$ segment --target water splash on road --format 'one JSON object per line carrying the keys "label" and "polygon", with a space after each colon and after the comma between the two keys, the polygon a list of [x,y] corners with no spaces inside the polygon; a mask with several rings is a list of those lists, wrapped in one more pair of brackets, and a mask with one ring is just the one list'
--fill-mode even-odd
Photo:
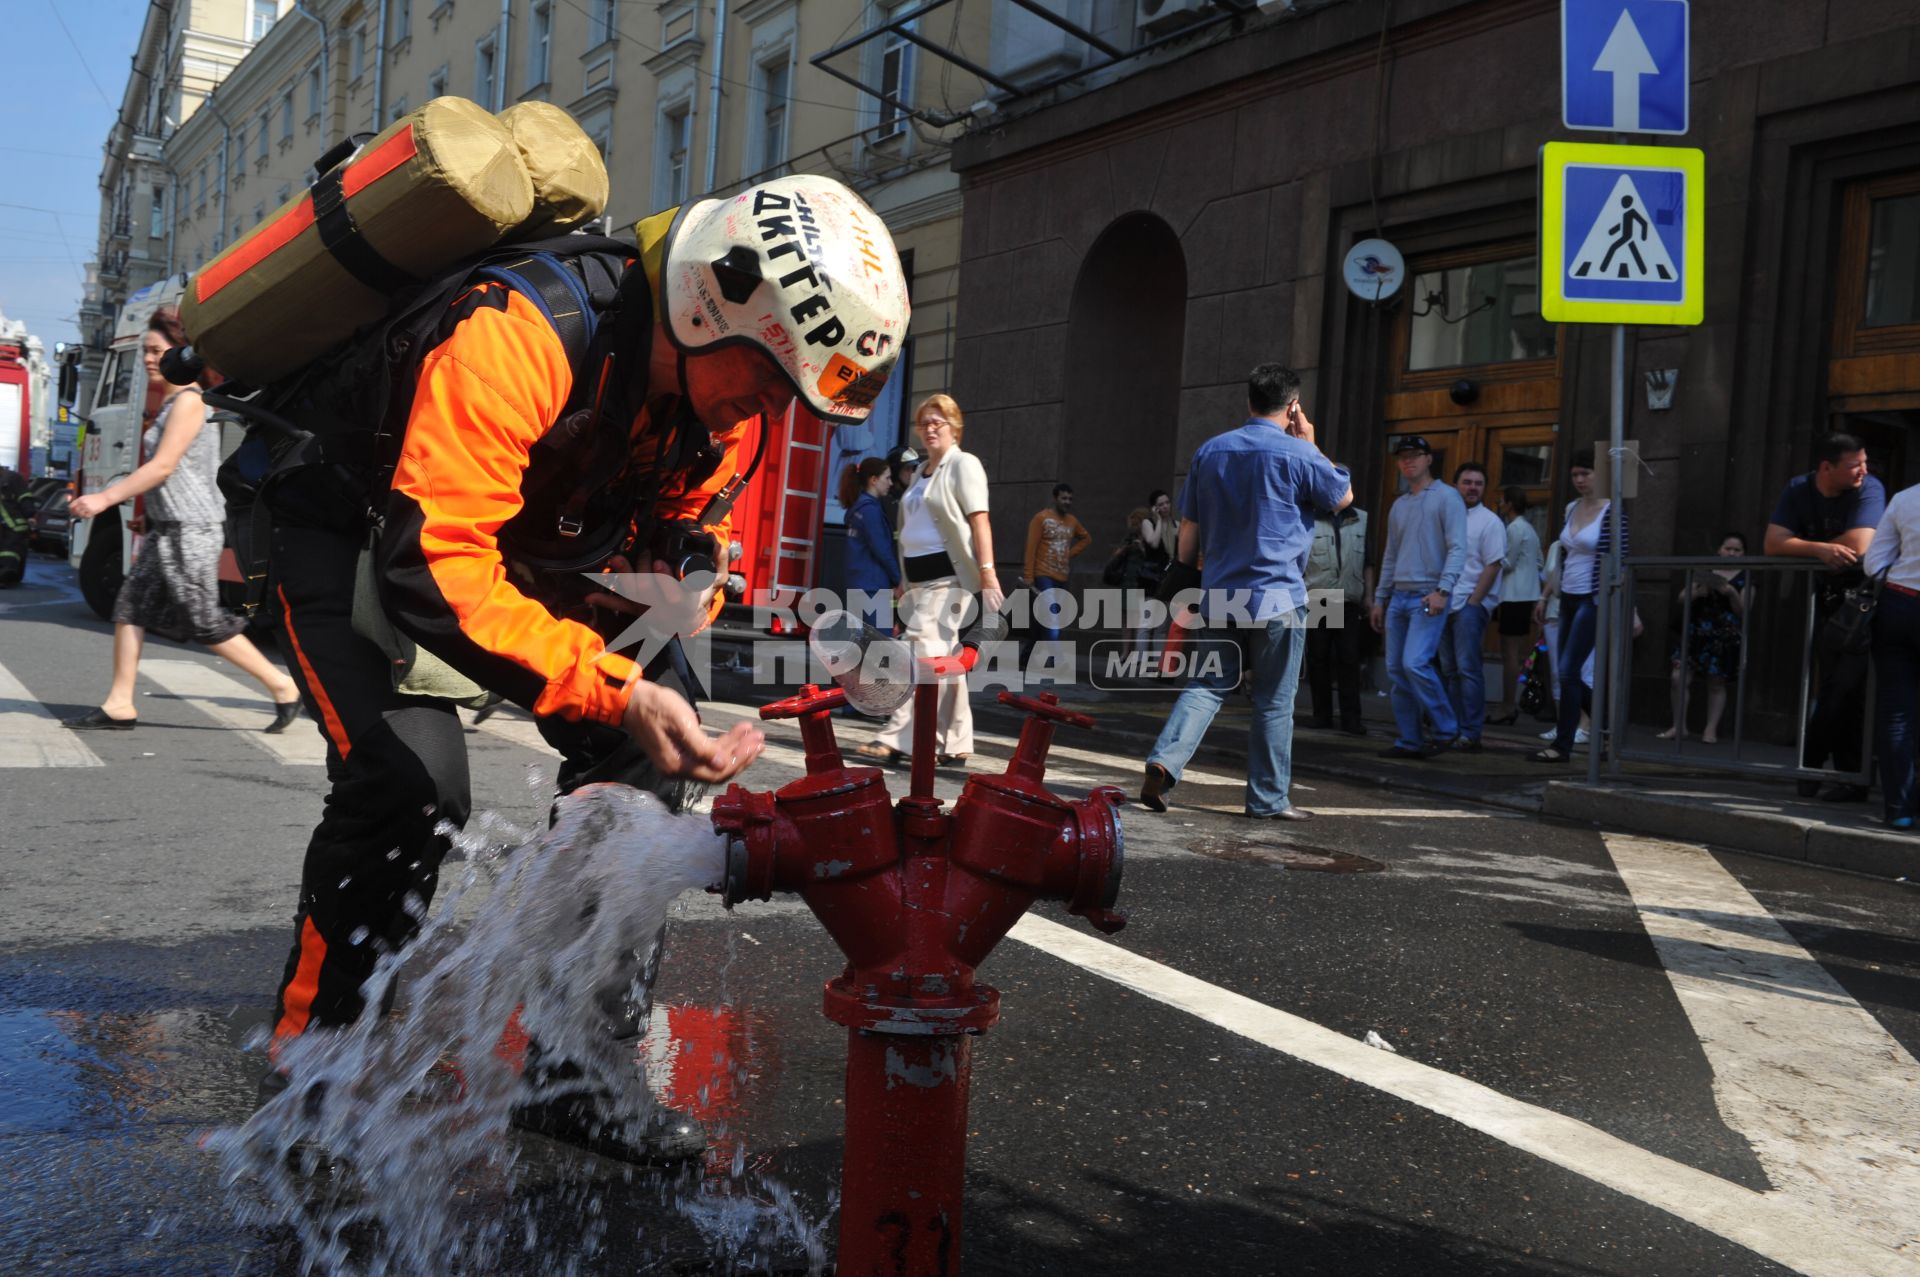
{"label": "water splash on road", "polygon": [[[509,1114],[519,1104],[574,1095],[588,1096],[602,1119],[630,1119],[654,1107],[639,1039],[648,980],[671,901],[720,879],[725,847],[702,816],[671,813],[653,796],[624,786],[590,786],[561,801],[553,829],[517,848],[477,821],[473,834],[458,836],[466,872],[405,952],[385,959],[368,987],[368,1011],[349,1029],[310,1032],[283,1044],[276,1059],[290,1083],[241,1127],[212,1134],[243,1222],[293,1228],[309,1269],[333,1274],[576,1273],[614,1242],[625,1255],[649,1239],[609,1238],[610,1217],[646,1232],[650,1215],[698,1230],[710,1271],[764,1271],[767,1263],[818,1273],[826,1263],[820,1223],[785,1187],[758,1174],[736,1147],[721,1165],[661,1178],[542,1140],[509,1136]],[[398,1011],[382,1016],[379,1004],[398,987],[407,994]],[[462,910],[463,896],[488,887],[478,909]],[[657,1205],[630,1223],[635,1202]],[[559,1072],[539,1065],[564,1059],[571,1067]]]}

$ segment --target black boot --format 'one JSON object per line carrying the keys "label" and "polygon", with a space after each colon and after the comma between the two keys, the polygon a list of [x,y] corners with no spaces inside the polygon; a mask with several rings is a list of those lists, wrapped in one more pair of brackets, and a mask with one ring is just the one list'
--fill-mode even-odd
{"label": "black boot", "polygon": [[515,1106],[509,1118],[514,1126],[610,1159],[645,1166],[673,1166],[702,1157],[709,1145],[705,1125],[690,1116],[662,1107],[638,1118],[605,1118],[591,1095],[572,1094]]}

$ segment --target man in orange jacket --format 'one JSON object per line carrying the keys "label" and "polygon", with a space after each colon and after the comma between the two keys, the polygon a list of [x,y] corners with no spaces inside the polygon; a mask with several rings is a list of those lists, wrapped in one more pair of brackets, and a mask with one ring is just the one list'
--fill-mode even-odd
{"label": "man in orange jacket", "polygon": [[[857,196],[833,179],[798,175],[660,214],[637,224],[638,253],[621,274],[607,360],[577,370],[546,306],[495,280],[474,285],[456,299],[423,359],[386,493],[376,548],[380,599],[393,625],[462,675],[533,712],[543,737],[560,752],[559,791],[607,780],[649,789],[679,807],[697,784],[727,781],[759,756],[764,737],[746,723],[711,737],[692,706],[692,676],[674,645],[643,667],[607,646],[632,617],[605,608],[614,595],[566,589],[584,570],[670,569],[659,557],[676,533],[723,565],[730,529],[724,513],[701,520],[716,495],[742,477],[741,445],[754,418],[772,423],[796,400],[830,423],[863,421],[900,352],[909,316],[906,282],[886,226]],[[412,939],[449,841],[439,829],[463,824],[471,809],[462,726],[451,701],[398,692],[389,656],[352,625],[356,562],[369,537],[365,476],[322,464],[301,470],[273,490],[273,566],[289,663],[328,743],[329,796],[306,853],[294,941],[280,986],[274,1031],[276,1045],[317,1025],[352,1023],[378,956]],[[584,1110],[544,1124],[551,1134],[644,1161],[673,1143],[670,1130],[622,1134]],[[575,379],[618,380],[618,395],[593,394],[593,417],[581,418]],[[622,404],[608,459],[603,405]],[[542,554],[587,545],[599,548],[564,565]],[[703,619],[718,613],[711,585],[697,600]],[[644,1030],[645,1007],[629,1008],[629,1031]]]}

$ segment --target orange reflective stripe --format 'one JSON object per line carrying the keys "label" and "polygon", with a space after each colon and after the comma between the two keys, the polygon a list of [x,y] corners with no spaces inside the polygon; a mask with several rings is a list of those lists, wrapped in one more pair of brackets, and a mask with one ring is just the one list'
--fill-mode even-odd
{"label": "orange reflective stripe", "polygon": [[292,608],[285,595],[283,587],[275,586],[282,605],[285,626],[297,660],[305,676],[306,683],[321,711],[323,725],[331,741],[344,760],[351,753],[351,742],[340,718],[325,688],[318,678],[297,636],[294,625]]}
{"label": "orange reflective stripe", "polygon": [[424,359],[392,489],[420,510],[419,552],[436,591],[462,634],[476,645],[537,675],[547,685],[531,707],[537,715],[618,723],[634,666],[624,658],[606,653],[604,639],[587,625],[559,618],[508,581],[498,544],[498,529],[522,509],[521,487],[532,447],[558,418],[572,388],[572,371],[561,338],[530,300],[511,291],[503,308],[482,307],[460,321],[447,339]]}
{"label": "orange reflective stripe", "polygon": [[[194,279],[197,300],[203,303],[241,275],[255,267],[316,223],[311,195],[261,227],[201,270]],[[342,178],[342,192],[349,198],[415,157],[417,150],[412,128],[406,128],[348,166]]]}
{"label": "orange reflective stripe", "polygon": [[300,958],[293,978],[282,994],[283,1015],[275,1028],[273,1036],[276,1042],[300,1035],[308,1025],[313,1001],[317,995],[320,972],[328,948],[309,915],[305,918],[299,940]]}

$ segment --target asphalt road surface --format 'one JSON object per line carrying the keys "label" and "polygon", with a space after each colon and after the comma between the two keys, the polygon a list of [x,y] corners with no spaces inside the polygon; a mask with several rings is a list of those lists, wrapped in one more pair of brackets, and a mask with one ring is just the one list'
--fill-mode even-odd
{"label": "asphalt road surface", "polygon": [[[1230,762],[1217,756],[1187,781],[1166,817],[1127,809],[1126,930],[1109,939],[1045,907],[1018,927],[982,971],[1003,993],[1001,1024],[975,1044],[964,1271],[975,1274],[1632,1274],[1920,1274],[1920,924],[1911,887],[1311,779],[1295,795],[1318,819],[1285,828],[1245,821]],[[288,941],[301,849],[322,804],[321,738],[311,721],[272,739],[264,697],[200,650],[150,644],[135,732],[73,735],[55,723],[94,704],[107,683],[109,630],[87,613],[62,566],[37,559],[27,586],[0,594],[0,1252],[10,1273],[257,1274],[304,1271],[293,1231],[253,1210],[201,1141],[250,1114],[263,1057],[242,1046],[265,1024]],[[819,986],[840,964],[821,928],[793,901],[722,911],[707,898],[684,897],[670,931],[646,1067],[656,1091],[715,1120],[726,1138],[700,1174],[700,1200],[518,1136],[516,1174],[460,1207],[540,1223],[487,1272],[807,1272],[809,1252],[831,1254],[844,1037],[819,1014]],[[476,805],[521,830],[540,827],[552,762],[523,715],[506,711],[469,735]],[[1095,732],[1061,736],[1050,778],[1061,793],[1137,781],[1136,764]],[[746,783],[773,788],[800,773],[797,732],[783,723]],[[724,726],[775,692],[723,683],[708,718]],[[1012,740],[985,735],[973,768],[1003,767]]]}

